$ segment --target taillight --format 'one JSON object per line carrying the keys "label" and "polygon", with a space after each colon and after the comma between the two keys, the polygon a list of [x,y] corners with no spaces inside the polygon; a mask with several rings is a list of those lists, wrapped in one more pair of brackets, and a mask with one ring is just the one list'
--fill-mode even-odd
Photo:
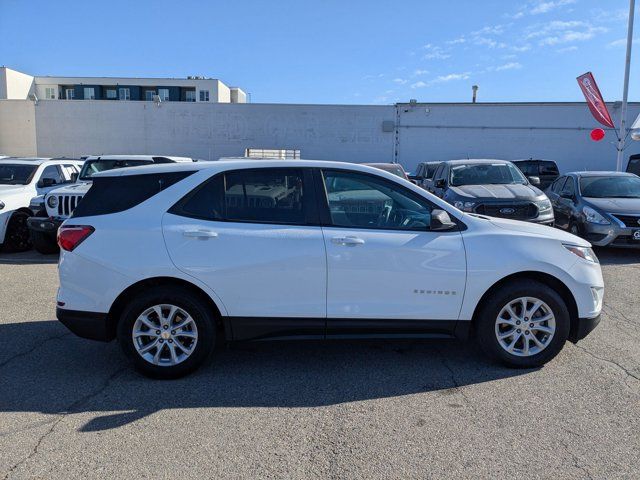
{"label": "taillight", "polygon": [[66,226],[59,229],[57,238],[60,248],[67,251],[72,251],[89,236],[96,230],[91,226]]}

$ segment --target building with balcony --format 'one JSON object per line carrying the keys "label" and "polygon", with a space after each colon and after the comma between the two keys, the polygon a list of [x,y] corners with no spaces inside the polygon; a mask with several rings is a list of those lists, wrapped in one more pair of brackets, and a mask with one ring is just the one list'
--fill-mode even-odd
{"label": "building with balcony", "polygon": [[0,67],[0,99],[79,100],[189,102],[234,103],[246,103],[246,93],[238,87],[229,87],[220,80],[196,76],[184,78],[143,78],[121,77],[67,77],[33,76],[5,67]]}

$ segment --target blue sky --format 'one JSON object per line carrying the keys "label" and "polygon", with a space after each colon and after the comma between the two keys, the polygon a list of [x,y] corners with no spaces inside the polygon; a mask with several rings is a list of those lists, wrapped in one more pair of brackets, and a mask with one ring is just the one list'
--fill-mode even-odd
{"label": "blue sky", "polygon": [[[621,99],[628,0],[403,0],[387,1],[371,0],[175,1],[111,0],[107,2],[81,1],[0,0],[0,63],[27,73],[44,75],[184,77],[188,75],[203,75],[218,78],[232,86],[239,86],[251,93],[253,102],[387,104],[414,98],[425,102],[470,101],[472,84],[479,84],[479,101],[575,101],[583,99],[574,77],[589,70],[593,71],[607,101]],[[640,58],[640,44],[633,54],[630,99],[640,101],[640,82],[636,81]]]}

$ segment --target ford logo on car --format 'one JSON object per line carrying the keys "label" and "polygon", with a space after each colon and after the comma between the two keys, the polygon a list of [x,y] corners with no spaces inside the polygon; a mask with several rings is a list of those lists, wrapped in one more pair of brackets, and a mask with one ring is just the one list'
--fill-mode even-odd
{"label": "ford logo on car", "polygon": [[511,215],[515,213],[515,209],[513,208],[502,208],[501,210],[500,208],[500,213],[504,215]]}

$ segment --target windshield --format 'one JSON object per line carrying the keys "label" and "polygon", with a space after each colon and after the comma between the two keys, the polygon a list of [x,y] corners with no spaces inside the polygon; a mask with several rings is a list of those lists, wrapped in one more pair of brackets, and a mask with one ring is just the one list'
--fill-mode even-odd
{"label": "windshield", "polygon": [[594,198],[640,198],[640,178],[631,176],[595,176],[593,177],[584,177],[580,179],[580,187],[582,196]]}
{"label": "windshield", "polygon": [[451,184],[452,186],[494,184],[527,184],[527,181],[519,169],[513,165],[508,163],[500,163],[490,164],[485,163],[477,164],[455,165],[451,167]]}
{"label": "windshield", "polygon": [[5,185],[26,185],[30,183],[37,168],[37,165],[10,164],[0,163],[0,184]]}
{"label": "windshield", "polygon": [[152,164],[154,161],[136,160],[103,160],[99,159],[97,160],[89,160],[85,162],[79,175],[80,180],[89,180],[95,173],[120,168],[124,168]]}

